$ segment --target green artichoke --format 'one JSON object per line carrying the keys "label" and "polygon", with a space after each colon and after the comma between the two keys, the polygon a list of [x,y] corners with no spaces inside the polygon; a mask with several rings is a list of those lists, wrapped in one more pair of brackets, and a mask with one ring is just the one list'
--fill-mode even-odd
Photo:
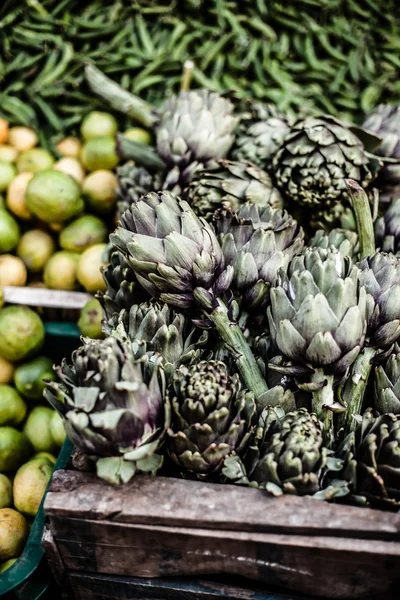
{"label": "green artichoke", "polygon": [[400,354],[391,354],[384,365],[380,365],[375,368],[374,389],[374,407],[380,414],[389,413],[400,414]]}
{"label": "green artichoke", "polygon": [[189,367],[182,366],[176,371],[170,393],[172,412],[172,423],[168,432],[167,447],[170,457],[182,470],[199,478],[213,477],[221,471],[225,457],[235,453],[241,455],[246,448],[249,441],[255,416],[255,404],[253,394],[244,389],[237,374],[229,374],[226,366],[223,362],[211,361],[201,361]]}
{"label": "green artichoke", "polygon": [[86,339],[84,345],[72,353],[72,367],[68,366],[65,360],[56,370],[62,384],[48,381],[45,396],[63,418],[67,435],[78,448],[96,461],[97,474],[111,483],[127,482],[137,472],[156,472],[162,463],[162,456],[156,455],[170,422],[170,408],[165,399],[165,385],[163,371],[158,358],[145,355],[136,360],[129,346],[114,338],[110,337],[102,341]]}
{"label": "green artichoke", "polygon": [[360,281],[367,293],[367,306],[368,334],[370,338],[370,345],[378,349],[387,349],[400,338],[400,259],[391,254],[378,252],[373,255],[362,260],[358,265],[360,269]]}
{"label": "green artichoke", "polygon": [[323,426],[314,413],[310,414],[305,408],[285,414],[282,409],[267,407],[262,413],[252,442],[242,461],[239,457],[228,457],[225,461],[223,473],[227,479],[241,485],[247,485],[263,489],[276,496],[286,493],[303,496],[316,494],[322,487],[326,475],[329,470],[338,471],[342,464],[340,460],[334,458],[331,451],[325,446]]}
{"label": "green artichoke", "polygon": [[225,267],[224,256],[213,229],[207,222],[196,216],[187,203],[167,192],[147,194],[121,216],[120,226],[110,237],[111,243],[123,253],[130,267],[136,274],[138,281],[152,296],[180,309],[190,308],[195,304],[194,293],[204,290],[208,296],[217,298],[229,288],[232,278],[232,267]]}
{"label": "green artichoke", "polygon": [[400,197],[390,205],[383,216],[378,218],[375,223],[375,234],[376,246],[385,252],[390,252],[400,256]]}
{"label": "green artichoke", "polygon": [[359,424],[355,432],[351,432],[345,439],[339,448],[337,454],[344,461],[345,465],[341,475],[348,483],[351,501],[361,504],[368,502],[374,507],[398,510],[400,506],[400,415],[384,414],[375,418],[371,409],[367,409],[363,416],[359,418]]}
{"label": "green artichoke", "polygon": [[308,244],[309,247],[317,247],[327,249],[337,249],[345,257],[356,258],[358,251],[358,236],[356,232],[343,229],[337,228],[327,232],[323,230],[318,230]]}
{"label": "green artichoke", "polygon": [[380,191],[380,201],[386,205],[393,198],[399,196],[400,190],[400,105],[394,106],[381,104],[368,116],[363,125],[364,129],[371,131],[381,137],[382,141],[376,150],[376,154],[383,157],[393,159],[398,162],[384,163],[383,167],[379,175],[376,183]]}
{"label": "green artichoke", "polygon": [[157,191],[162,188],[163,179],[160,173],[151,173],[143,167],[137,166],[131,160],[125,164],[117,168],[118,187],[116,188],[117,210],[117,217],[120,218],[123,213],[134,203],[138,201],[141,196],[153,191]]}
{"label": "green artichoke", "polygon": [[291,258],[303,248],[303,231],[296,222],[286,211],[276,210],[269,206],[257,206],[251,203],[244,203],[237,212],[222,210],[215,213],[213,223],[224,254],[226,264],[233,266],[233,280],[230,288],[240,299],[240,304],[246,308],[259,308],[266,305],[270,286],[275,283],[279,267],[286,268]]}
{"label": "green artichoke", "polygon": [[240,121],[236,131],[236,138],[231,153],[231,157],[235,160],[247,160],[255,164],[264,169],[270,164],[273,156],[281,145],[284,140],[290,132],[290,126],[288,118],[273,105],[248,102],[240,116]]}
{"label": "green artichoke", "polygon": [[296,202],[303,205],[322,205],[326,208],[342,199],[347,198],[346,179],[352,179],[358,182],[363,189],[367,188],[379,167],[379,161],[370,157],[359,138],[344,124],[332,117],[309,117],[296,123],[280,148],[276,153],[273,160],[273,167],[276,185],[283,193]]}
{"label": "green artichoke", "polygon": [[282,197],[279,191],[274,187],[268,174],[256,166],[246,162],[236,162],[225,160],[221,160],[196,173],[189,186],[184,191],[183,196],[198,215],[210,220],[216,210],[222,208],[226,209],[237,210],[244,202],[249,201],[257,205],[270,205],[274,208],[282,208]]}

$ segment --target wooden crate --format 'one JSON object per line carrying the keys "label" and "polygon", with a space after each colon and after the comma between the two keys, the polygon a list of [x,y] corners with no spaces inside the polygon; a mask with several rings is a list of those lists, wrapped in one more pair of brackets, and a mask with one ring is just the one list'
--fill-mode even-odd
{"label": "wooden crate", "polygon": [[[222,575],[240,576],[258,581],[258,586],[271,586],[294,593],[337,599],[398,599],[400,595],[400,514],[330,504],[311,499],[286,495],[280,498],[271,498],[261,491],[237,486],[211,484],[160,477],[137,477],[128,485],[116,487],[104,483],[91,474],[70,470],[56,472],[46,498],[45,510],[49,520],[45,549],[61,586],[74,588],[75,599],[142,597],[128,594],[113,596],[111,591],[98,596],[82,592],[89,584],[87,578],[97,582],[106,576],[137,578],[196,577]],[[263,597],[239,595],[242,599]],[[161,599],[160,595],[148,596]]]}

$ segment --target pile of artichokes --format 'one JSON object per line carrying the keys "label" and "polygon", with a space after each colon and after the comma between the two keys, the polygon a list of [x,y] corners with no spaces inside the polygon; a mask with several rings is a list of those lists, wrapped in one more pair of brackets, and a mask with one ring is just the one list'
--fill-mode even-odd
{"label": "pile of artichokes", "polygon": [[[83,339],[83,346],[58,368],[60,383],[48,383],[47,398],[63,417],[72,442],[96,464],[97,474],[112,483],[127,483],[135,473],[155,473],[256,487],[276,496],[286,493],[305,495],[328,501],[400,509],[400,198],[399,109],[379,107],[362,129],[328,116],[300,116],[295,122],[275,109],[202,90],[182,92],[156,111],[134,97],[129,102],[130,115],[137,105],[139,121],[153,126],[155,145],[147,148],[119,137],[119,152],[129,160],[120,168],[119,223],[110,238],[110,266],[103,271],[108,290],[98,295],[105,311],[104,340]],[[108,94],[108,79],[96,70],[90,73],[115,109],[127,106],[126,90],[119,101],[116,83]]]}

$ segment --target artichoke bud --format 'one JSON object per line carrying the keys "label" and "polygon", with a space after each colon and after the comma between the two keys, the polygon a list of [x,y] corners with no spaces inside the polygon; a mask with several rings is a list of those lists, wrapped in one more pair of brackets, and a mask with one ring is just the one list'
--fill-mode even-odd
{"label": "artichoke bud", "polygon": [[375,368],[374,397],[374,407],[380,414],[389,413],[400,414],[400,354],[391,354],[385,364]]}
{"label": "artichoke bud", "polygon": [[336,248],[343,256],[353,258],[358,252],[358,236],[356,232],[337,228],[327,232],[323,230],[318,230],[308,244],[309,247],[320,247],[326,249]]}

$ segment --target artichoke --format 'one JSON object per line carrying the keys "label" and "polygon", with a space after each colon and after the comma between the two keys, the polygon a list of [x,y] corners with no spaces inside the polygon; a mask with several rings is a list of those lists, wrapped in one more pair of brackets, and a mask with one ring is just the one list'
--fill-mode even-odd
{"label": "artichoke", "polygon": [[303,248],[303,231],[292,217],[284,210],[275,210],[269,206],[259,206],[249,203],[244,203],[236,213],[232,211],[218,211],[214,216],[213,223],[224,254],[226,264],[233,266],[233,280],[230,289],[239,296],[241,306],[248,308],[260,308],[267,303],[269,287],[276,281],[277,272],[280,267],[286,268],[291,258]]}
{"label": "artichoke", "polygon": [[225,461],[223,472],[227,479],[241,485],[247,485],[263,489],[276,496],[286,493],[297,495],[314,495],[321,489],[325,476],[329,470],[340,470],[341,461],[333,457],[331,451],[325,446],[323,426],[314,413],[310,414],[305,408],[285,414],[282,409],[267,407],[261,414],[254,438],[242,461],[239,457],[228,457]]}
{"label": "artichoke", "polygon": [[359,138],[344,124],[332,117],[309,117],[296,123],[280,148],[276,153],[273,160],[273,166],[276,184],[283,193],[299,204],[313,206],[322,205],[326,208],[342,199],[347,197],[345,179],[352,179],[357,181],[362,188],[366,189],[372,180],[379,165],[379,161],[370,157]]}
{"label": "artichoke", "polygon": [[384,365],[380,365],[375,369],[374,388],[374,407],[380,414],[389,413],[400,414],[400,354],[391,354]]}
{"label": "artichoke", "polygon": [[375,223],[375,238],[377,247],[386,252],[390,252],[400,256],[400,198],[392,203],[383,216],[378,218]]}
{"label": "artichoke", "polygon": [[163,372],[156,355],[151,360],[147,354],[136,360],[130,347],[114,338],[110,337],[104,340],[85,340],[85,344],[73,352],[71,368],[64,360],[61,366],[55,368],[62,384],[48,381],[45,396],[63,418],[67,435],[78,448],[96,461],[97,474],[111,483],[127,482],[137,471],[155,473],[162,463],[162,457],[156,454],[170,421],[170,406],[164,401],[165,389]]}
{"label": "artichoke", "polygon": [[364,129],[371,131],[381,137],[382,141],[376,150],[376,154],[383,157],[393,159],[398,163],[384,163],[383,167],[379,175],[376,183],[380,191],[380,201],[386,204],[394,197],[398,197],[400,190],[400,105],[396,106],[386,105],[381,104],[368,116],[363,125]]}
{"label": "artichoke", "polygon": [[240,115],[240,121],[236,131],[237,135],[231,153],[231,157],[235,160],[247,160],[255,164],[264,169],[270,164],[273,156],[284,140],[290,132],[290,127],[288,119],[285,115],[278,111],[275,106],[258,103],[253,103],[249,102],[245,109]]}
{"label": "artichoke", "polygon": [[318,230],[308,244],[309,247],[317,247],[327,249],[337,249],[345,257],[347,256],[353,259],[358,254],[358,236],[356,232],[338,228],[327,232],[323,230]]}
{"label": "artichoke", "polygon": [[368,334],[370,338],[370,345],[378,349],[386,349],[392,346],[400,337],[400,259],[391,254],[378,252],[373,255],[364,259],[359,263],[360,273],[360,280],[367,293],[367,304]]}
{"label": "artichoke", "polygon": [[172,423],[168,431],[167,446],[170,457],[182,470],[199,478],[215,477],[222,469],[224,458],[235,453],[241,455],[246,448],[249,441],[255,414],[255,404],[253,394],[244,389],[237,374],[229,374],[225,363],[217,361],[201,361],[191,366],[182,366],[176,371],[170,393],[172,412]]}
{"label": "artichoke", "polygon": [[237,210],[244,202],[249,201],[258,205],[270,205],[274,208],[280,208],[282,204],[282,197],[279,191],[274,187],[268,174],[256,166],[246,162],[236,162],[225,160],[221,160],[205,169],[198,171],[184,192],[183,196],[198,215],[210,220],[215,210],[222,208],[226,209]]}
{"label": "artichoke", "polygon": [[118,187],[116,189],[117,211],[117,217],[120,218],[123,213],[134,203],[138,201],[143,195],[153,191],[157,191],[162,188],[163,179],[160,173],[153,174],[143,167],[137,166],[131,160],[124,165],[117,168]]}
{"label": "artichoke", "polygon": [[194,293],[204,289],[208,295],[218,297],[229,288],[232,277],[232,268],[226,268],[222,251],[212,227],[204,220],[196,216],[187,203],[167,192],[149,194],[145,196],[124,213],[120,220],[121,225],[110,237],[111,243],[123,253],[130,267],[135,273],[140,284],[153,296],[180,309],[190,308],[195,304]]}
{"label": "artichoke", "polygon": [[359,418],[359,424],[355,432],[351,432],[345,439],[339,448],[337,454],[345,463],[342,476],[348,483],[352,501],[362,505],[368,502],[374,507],[398,510],[400,506],[400,415],[384,414],[375,418],[371,409],[367,409],[363,416]]}

